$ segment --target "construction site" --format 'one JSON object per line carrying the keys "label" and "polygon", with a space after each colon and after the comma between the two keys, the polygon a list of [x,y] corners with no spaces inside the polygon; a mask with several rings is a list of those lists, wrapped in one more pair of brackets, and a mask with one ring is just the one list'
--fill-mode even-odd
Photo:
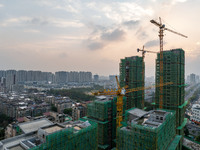
{"label": "construction site", "polygon": [[[144,69],[144,62],[142,57],[136,56],[132,56],[134,57],[126,57],[125,59],[121,59],[120,66],[120,86],[123,87],[128,86],[130,89],[140,87],[144,87],[144,73],[142,77],[142,74]],[[126,109],[129,109],[135,107],[142,109],[144,108],[144,103],[141,102],[144,102],[144,92],[142,89],[141,91],[137,91],[129,93],[128,92],[125,96],[127,97],[126,105]]]}
{"label": "construction site", "polygon": [[[97,100],[92,103],[88,104],[87,109],[87,117],[83,117],[82,119],[89,120],[94,122],[98,124],[98,145],[99,149],[110,149],[115,146],[116,134],[116,106],[117,98],[108,98],[104,96],[100,96]],[[126,98],[124,97],[123,101],[124,105],[123,107],[125,113],[126,103]]]}
{"label": "construction site", "polygon": [[[152,20],[150,22],[159,28],[160,52],[151,51],[143,49],[137,49],[138,52],[142,51],[142,57],[137,56],[127,57],[125,59],[121,59],[120,64],[120,83],[116,76],[116,80],[118,85],[118,90],[107,90],[96,92],[95,95],[104,95],[117,97],[116,108],[116,118],[116,139],[112,136],[114,139],[108,141],[116,141],[115,146],[114,144],[110,145],[113,149],[126,150],[138,150],[143,149],[148,150],[152,150],[156,149],[161,150],[181,150],[182,148],[184,134],[183,129],[188,120],[184,118],[186,102],[184,98],[185,93],[185,54],[182,48],[163,51],[163,39],[165,30],[186,38],[187,36],[169,29],[162,23],[161,17],[159,22]],[[155,86],[149,87],[144,87],[145,67],[144,57],[146,52],[151,53],[157,53],[157,57],[155,66],[156,70],[155,75]],[[144,90],[153,87],[156,89],[155,100],[154,104],[154,109],[148,112],[144,111]],[[105,135],[110,132],[105,127],[104,131],[106,131]],[[126,97],[126,101],[124,106],[124,97]],[[91,116],[88,111],[88,117]],[[112,118],[112,123],[113,121],[115,118]],[[126,111],[123,111],[125,107]],[[95,101],[94,104],[89,105],[95,105]]]}
{"label": "construction site", "polygon": [[[185,86],[185,56],[184,51],[182,48],[163,51],[163,35],[164,30],[186,37],[186,36],[166,28],[162,23],[160,18],[160,23],[153,20],[149,21],[159,28],[160,48],[160,52],[154,52],[152,53],[157,53],[155,79],[155,85],[149,87],[145,87],[145,63],[144,59],[147,52],[151,52],[143,48],[142,50],[138,49],[138,52],[142,51],[142,57],[136,56],[126,57],[120,61],[119,67],[120,75],[119,82],[117,76],[116,78],[118,89],[106,89],[102,91],[96,91],[92,93],[97,96],[95,101],[87,105],[87,116],[80,119],[79,121],[66,123],[61,125],[57,124],[49,125],[41,128],[34,132],[36,139],[30,138],[12,145],[7,140],[0,142],[0,150],[8,149],[11,150],[16,150],[14,146],[18,146],[19,150],[27,149],[36,150],[98,150],[150,150],[181,150],[183,141],[184,134],[183,130],[187,121],[184,117],[185,111],[185,107],[188,102],[184,100],[185,92],[184,88]],[[145,111],[144,98],[145,96],[144,89],[155,88],[155,102],[153,103],[154,109],[149,111]]]}
{"label": "construction site", "polygon": [[147,149],[145,150],[156,149],[162,150],[169,149],[178,149],[178,147],[180,140],[181,136],[177,135],[176,136],[175,127],[175,113],[174,111],[164,110],[154,110],[147,112],[134,108],[132,109],[127,111],[125,117],[126,115],[126,119],[127,125],[124,126],[118,129],[117,145],[117,149],[123,150],[134,149]]}

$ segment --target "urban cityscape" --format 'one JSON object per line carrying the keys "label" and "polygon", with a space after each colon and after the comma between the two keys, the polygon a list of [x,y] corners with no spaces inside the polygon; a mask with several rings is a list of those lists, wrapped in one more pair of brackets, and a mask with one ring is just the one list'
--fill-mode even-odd
{"label": "urban cityscape", "polygon": [[[0,150],[200,150],[200,75],[198,53],[200,43],[196,29],[189,29],[192,20],[198,25],[196,17],[188,17],[187,14],[192,14],[197,17],[196,10],[199,10],[200,2],[187,0],[174,0],[166,1],[148,0],[144,2],[136,0],[114,1],[78,1],[64,0],[54,1],[50,0],[36,1],[17,0],[13,1],[2,0],[0,4],[0,34],[1,42],[0,53]],[[185,10],[182,15],[178,12],[193,6],[193,10]],[[173,23],[168,24],[166,20]]]}

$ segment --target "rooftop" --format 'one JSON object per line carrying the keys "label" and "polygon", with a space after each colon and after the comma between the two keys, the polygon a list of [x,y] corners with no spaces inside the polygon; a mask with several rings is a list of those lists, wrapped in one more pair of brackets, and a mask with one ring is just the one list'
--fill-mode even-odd
{"label": "rooftop", "polygon": [[11,150],[26,150],[19,144],[10,148],[8,149]]}
{"label": "rooftop", "polygon": [[43,127],[53,124],[52,122],[45,118],[41,119],[40,119],[28,122],[22,123],[19,124],[19,126],[24,133],[28,133],[36,131],[40,128]]}
{"label": "rooftop", "polygon": [[[127,113],[134,114],[135,114],[135,117],[132,117],[131,123],[149,127],[157,128],[164,122],[165,118],[169,112],[164,111],[160,110],[154,110],[147,112],[143,111],[139,109],[136,109],[134,112],[134,109]],[[137,114],[139,113],[142,112],[143,114],[144,115]]]}
{"label": "rooftop", "polygon": [[54,132],[58,131],[64,128],[65,127],[60,126],[57,124],[55,124],[55,125],[43,128],[48,134],[50,134]]}
{"label": "rooftop", "polygon": [[147,112],[143,110],[137,108],[133,109],[127,112],[131,115],[133,115],[137,117],[140,117],[146,114]]}
{"label": "rooftop", "polygon": [[200,149],[200,145],[188,139],[184,138],[183,139],[183,145],[187,147],[188,148],[196,150]]}
{"label": "rooftop", "polygon": [[[0,142],[0,150],[5,150],[6,148],[10,150],[10,149],[13,150],[25,150],[21,147],[20,142],[22,141],[30,139],[36,136],[35,134],[21,134],[23,135],[16,136],[11,138],[5,139],[1,141]],[[1,142],[2,144],[3,147],[1,147]]]}
{"label": "rooftop", "polygon": [[194,104],[192,107],[192,109],[200,109],[200,104]]}
{"label": "rooftop", "polygon": [[76,130],[81,130],[83,128],[87,128],[87,127],[92,125],[87,121],[83,122],[84,121],[69,121],[64,123],[65,127],[71,128],[72,127]]}

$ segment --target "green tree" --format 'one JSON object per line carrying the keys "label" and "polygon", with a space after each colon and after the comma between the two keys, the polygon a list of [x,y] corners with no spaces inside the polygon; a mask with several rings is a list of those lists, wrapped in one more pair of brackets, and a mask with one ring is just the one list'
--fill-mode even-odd
{"label": "green tree", "polygon": [[52,111],[57,112],[57,106],[56,108],[53,104],[51,107],[51,109]]}
{"label": "green tree", "polygon": [[185,127],[184,130],[185,136],[188,136],[189,135],[189,131],[187,127]]}
{"label": "green tree", "polygon": [[144,102],[146,103],[144,104],[146,108],[145,111],[149,111],[154,109],[152,108],[154,108],[152,104],[148,102]]}
{"label": "green tree", "polygon": [[77,88],[75,89],[66,89],[58,90],[52,89],[47,92],[49,94],[56,96],[67,96],[71,98],[72,99],[79,101],[89,101],[94,100],[95,96],[90,95],[86,94],[88,92],[92,90],[91,88]]}
{"label": "green tree", "polygon": [[2,127],[2,129],[0,129],[0,140],[3,140],[5,135],[5,131]]}
{"label": "green tree", "polygon": [[63,113],[66,114],[70,115],[71,117],[72,113],[72,108],[66,108],[68,109],[64,109]]}
{"label": "green tree", "polygon": [[196,141],[200,142],[200,134],[195,138],[195,142]]}
{"label": "green tree", "polygon": [[5,135],[5,130],[6,126],[12,122],[14,120],[12,118],[7,116],[4,114],[0,114],[0,140],[3,140]]}

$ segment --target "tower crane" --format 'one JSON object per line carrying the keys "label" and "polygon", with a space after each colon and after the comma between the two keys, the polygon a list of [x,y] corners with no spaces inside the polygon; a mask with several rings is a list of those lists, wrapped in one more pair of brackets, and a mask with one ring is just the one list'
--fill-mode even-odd
{"label": "tower crane", "polygon": [[[181,36],[186,38],[188,37],[180,33],[174,31],[165,27],[165,24],[163,24],[161,19],[159,16],[159,22],[158,22],[154,20],[150,20],[150,22],[158,27],[159,27],[159,36],[158,34],[160,41],[160,84],[163,84],[163,43],[164,31],[166,30],[173,33]],[[159,108],[162,109],[163,107],[163,88],[161,85],[160,89],[159,104]]]}
{"label": "tower crane", "polygon": [[126,89],[128,88],[127,86],[123,87],[120,87],[120,86],[117,76],[115,77],[116,79],[118,89],[112,90],[114,89],[109,90],[105,90],[105,88],[103,91],[93,92],[93,95],[99,96],[102,95],[115,95],[117,96],[117,100],[116,107],[117,105],[116,121],[116,128],[120,127],[122,125],[121,123],[123,119],[123,97],[124,97],[126,93],[130,93],[132,92],[139,91],[147,89],[151,89],[151,88],[164,86],[174,84],[171,82],[165,83],[163,84],[155,85],[147,87],[141,87],[130,89]]}
{"label": "tower crane", "polygon": [[[146,52],[151,53],[157,53],[157,52],[146,50],[144,50],[144,46],[143,45],[143,49],[139,49],[138,47],[137,52],[140,52],[141,50],[142,54],[143,61],[142,74],[142,81],[144,82],[145,75],[145,71],[144,68],[145,70],[144,66],[144,62],[145,54]],[[142,106],[144,109],[144,99],[142,99]],[[143,96],[144,98],[144,93],[142,94]],[[144,84],[143,82],[143,86],[144,88]]]}
{"label": "tower crane", "polygon": [[139,49],[138,47],[137,52],[141,52],[140,51],[142,52],[142,57],[144,61],[145,55],[145,53],[148,53],[146,52],[151,53],[159,53],[157,52],[146,50],[144,50],[144,46],[143,45],[143,49]]}

